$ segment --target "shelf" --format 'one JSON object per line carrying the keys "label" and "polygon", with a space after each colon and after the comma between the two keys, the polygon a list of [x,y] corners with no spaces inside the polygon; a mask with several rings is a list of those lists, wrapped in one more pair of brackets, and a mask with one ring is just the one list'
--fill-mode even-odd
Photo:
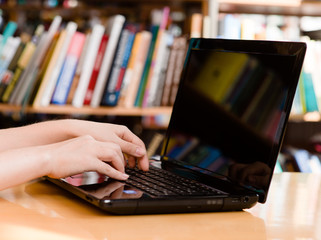
{"label": "shelf", "polygon": [[19,112],[37,114],[53,114],[60,115],[64,114],[85,115],[107,115],[130,116],[143,116],[166,115],[170,115],[173,107],[164,107],[142,108],[131,108],[109,107],[104,107],[94,108],[87,106],[80,108],[75,107],[66,105],[68,106],[51,105],[47,107],[36,107],[38,108],[28,106],[24,108],[20,106],[11,105],[5,104],[0,104],[0,112]]}
{"label": "shelf", "polygon": [[[291,5],[287,6],[280,4],[273,4],[275,5],[267,4],[262,4],[262,1],[239,1],[233,0],[235,1],[226,1],[221,2],[219,8],[219,12],[223,13],[227,13],[260,14],[269,15],[274,14],[278,15],[299,16],[321,16],[321,1],[318,2],[314,1],[305,1],[298,5]],[[250,4],[247,2],[253,2]]]}
{"label": "shelf", "polygon": [[318,112],[308,112],[310,113],[300,114],[292,114],[290,115],[289,120],[293,122],[320,122],[321,120],[321,114]]}

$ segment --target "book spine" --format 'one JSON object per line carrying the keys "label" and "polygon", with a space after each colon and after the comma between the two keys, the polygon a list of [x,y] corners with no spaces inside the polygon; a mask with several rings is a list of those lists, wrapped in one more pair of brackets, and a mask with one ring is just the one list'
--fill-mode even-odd
{"label": "book spine", "polygon": [[64,62],[59,78],[58,78],[56,87],[51,102],[55,104],[65,104],[71,84],[72,81],[76,70],[79,58],[80,57],[83,46],[85,40],[85,36],[83,33],[77,32],[76,32],[72,38],[67,55]]}
{"label": "book spine", "polygon": [[137,54],[133,61],[133,65],[132,72],[129,68],[129,72],[127,77],[130,78],[127,89],[127,93],[123,93],[124,95],[124,106],[127,107],[133,107],[134,105],[140,82],[143,73],[144,67],[146,61],[149,48],[149,47],[151,43],[152,36],[151,32],[147,31],[143,31],[136,36],[137,39],[140,34],[140,39],[138,39],[138,45]]}
{"label": "book spine", "polygon": [[84,105],[90,105],[90,104],[94,90],[97,79],[102,63],[103,58],[108,41],[108,35],[105,34],[102,38],[98,51],[98,53],[96,57],[95,63],[92,74],[91,75],[86,94],[85,93]]}
{"label": "book spine", "polygon": [[95,61],[98,51],[99,46],[105,30],[104,26],[100,24],[96,24],[93,28],[88,45],[85,60],[76,91],[72,103],[73,106],[78,107],[82,107],[84,102],[85,96],[93,69],[94,67]]}
{"label": "book spine", "polygon": [[191,19],[191,28],[190,37],[193,38],[200,38],[202,35],[203,19],[203,15],[200,13],[193,13]]}
{"label": "book spine", "polygon": [[154,71],[155,67],[155,66],[159,65],[159,61],[160,62],[163,55],[163,51],[162,47],[164,46],[164,37],[167,24],[169,16],[169,11],[170,13],[169,7],[165,7],[162,12],[162,16],[161,21],[158,32],[155,45],[151,62],[150,67],[147,78],[147,80],[144,91],[142,94],[142,98],[140,102],[140,106],[145,107],[149,106],[148,105],[148,100],[150,96],[150,89],[153,84],[154,84],[153,81],[158,81],[158,77],[155,77]]}
{"label": "book spine", "polygon": [[173,40],[173,36],[170,34],[169,33],[167,43],[164,51],[164,55],[160,66],[159,78],[157,86],[155,88],[155,93],[154,95],[152,94],[151,106],[157,107],[155,106],[161,106],[162,97],[164,89],[165,83],[166,73],[168,68],[170,52],[171,52],[171,47]]}
{"label": "book spine", "polygon": [[9,21],[4,30],[2,34],[2,37],[0,43],[0,55],[1,57],[4,48],[8,39],[13,36],[13,35],[15,32],[17,28],[17,24],[15,22],[11,21]]}
{"label": "book spine", "polygon": [[22,40],[18,37],[14,38],[15,37],[10,37],[7,42],[2,53],[2,55],[0,59],[0,80],[2,79],[3,75],[7,69],[11,61],[14,56],[21,41]]}
{"label": "book spine", "polygon": [[169,104],[170,95],[172,84],[173,77],[174,73],[175,65],[178,53],[179,47],[179,37],[176,37],[173,42],[172,48],[171,49],[169,58],[168,63],[168,68],[166,74],[162,97],[161,104],[163,106],[168,106]]}
{"label": "book spine", "polygon": [[65,60],[70,43],[75,33],[77,28],[77,24],[73,22],[69,22],[67,25],[66,30],[66,35],[62,42],[61,47],[59,50],[59,54],[58,55],[55,63],[46,86],[43,96],[41,100],[41,105],[44,106],[48,106],[50,103],[56,84],[63,65]]}
{"label": "book spine", "polygon": [[18,63],[19,59],[21,56],[25,47],[27,42],[29,42],[31,37],[30,35],[26,33],[22,33],[20,36],[21,41],[12,59],[4,73],[2,78],[0,80],[0,99],[2,99],[2,97],[7,87],[10,83],[12,79],[13,75]]}
{"label": "book spine", "polygon": [[48,31],[43,32],[44,27],[42,25],[38,26],[41,27],[38,29],[41,33],[34,35],[36,36],[40,36],[38,41],[37,48],[31,60],[29,65],[28,65],[24,75],[18,85],[16,90],[13,94],[13,98],[9,101],[17,105],[24,104],[24,105],[28,103],[34,88],[37,77],[39,73],[39,69],[44,57],[53,38],[59,27],[62,20],[61,16],[56,16],[50,25]]}
{"label": "book spine", "polygon": [[78,64],[76,70],[73,81],[68,94],[67,101],[66,103],[70,105],[71,105],[79,82],[81,72],[83,68],[84,61],[86,56],[87,49],[90,37],[90,33],[88,33],[87,32],[86,37],[82,51]]}
{"label": "book spine", "polygon": [[150,68],[152,60],[154,50],[157,37],[159,28],[159,26],[155,25],[152,27],[151,33],[152,31],[152,35],[151,44],[150,42],[147,58],[144,67],[143,73],[140,81],[139,86],[136,97],[134,105],[136,107],[141,107],[144,95],[146,85]]}
{"label": "book spine", "polygon": [[108,84],[103,95],[101,104],[104,105],[113,106],[117,105],[117,103],[125,69],[126,69],[130,54],[135,34],[128,29],[125,28],[121,35],[119,44],[118,48],[109,80],[108,79]]}
{"label": "book spine", "polygon": [[109,20],[108,25],[109,25],[108,30],[109,38],[102,64],[102,68],[100,69],[99,73],[92,98],[90,105],[93,107],[97,107],[100,105],[107,79],[109,75],[115,53],[119,40],[122,29],[125,22],[125,17],[121,15],[116,15]]}
{"label": "book spine", "polygon": [[31,74],[33,74],[32,68],[33,68],[37,53],[40,45],[44,44],[47,33],[43,31],[45,30],[44,29],[43,25],[38,25],[32,38],[31,41],[35,46],[36,47],[27,65],[19,78],[11,95],[9,101],[10,104],[14,104],[19,105],[24,97],[24,91],[26,87],[27,83],[26,78]]}
{"label": "book spine", "polygon": [[17,68],[14,71],[12,79],[6,89],[2,97],[2,102],[8,103],[6,102],[8,102],[17,83],[22,73],[27,66],[36,48],[36,45],[32,42],[31,41],[27,43],[17,64]]}
{"label": "book spine", "polygon": [[170,99],[170,103],[168,103],[172,106],[174,104],[176,97],[177,92],[183,67],[186,54],[187,45],[187,41],[185,37],[181,37],[183,38],[180,38],[180,46],[179,50],[177,54],[177,59],[173,76],[173,83],[171,88]]}
{"label": "book spine", "polygon": [[139,45],[141,41],[142,37],[142,32],[138,32],[135,37],[134,43],[133,44],[132,49],[126,70],[124,76],[122,89],[121,91],[117,105],[119,106],[123,106],[124,108],[124,102],[127,95],[128,95],[129,87],[133,74],[133,72],[134,64],[137,58]]}
{"label": "book spine", "polygon": [[121,90],[124,84],[123,83],[126,71],[132,50],[134,41],[136,34],[137,33],[132,32],[129,37],[129,39],[125,52],[125,54],[122,66],[121,67],[119,77],[115,88],[115,92],[116,96],[115,95],[116,100],[113,105],[113,106],[117,105],[119,98]]}

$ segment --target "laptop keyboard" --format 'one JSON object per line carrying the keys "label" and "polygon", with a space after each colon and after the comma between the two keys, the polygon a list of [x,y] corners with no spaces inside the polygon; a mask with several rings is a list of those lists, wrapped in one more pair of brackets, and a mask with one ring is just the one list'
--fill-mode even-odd
{"label": "laptop keyboard", "polygon": [[141,170],[128,168],[125,172],[131,176],[126,180],[127,184],[146,192],[154,196],[171,196],[175,195],[184,196],[206,196],[221,195],[226,193],[220,191],[216,189],[205,185],[190,179],[181,177],[170,172],[156,167],[150,166],[150,170],[146,172]]}

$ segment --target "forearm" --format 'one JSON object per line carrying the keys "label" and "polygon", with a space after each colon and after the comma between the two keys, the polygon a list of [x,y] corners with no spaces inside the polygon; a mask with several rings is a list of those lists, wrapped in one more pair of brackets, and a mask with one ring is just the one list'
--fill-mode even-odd
{"label": "forearm", "polygon": [[21,127],[12,128],[0,130],[0,152],[11,149],[49,144],[69,139],[76,136],[73,129],[73,120],[59,120],[55,121],[50,121],[38,123],[33,124]]}
{"label": "forearm", "polygon": [[0,190],[20,184],[37,178],[48,174],[48,159],[45,154],[45,151],[41,151],[43,147],[36,147],[17,149],[0,152]]}

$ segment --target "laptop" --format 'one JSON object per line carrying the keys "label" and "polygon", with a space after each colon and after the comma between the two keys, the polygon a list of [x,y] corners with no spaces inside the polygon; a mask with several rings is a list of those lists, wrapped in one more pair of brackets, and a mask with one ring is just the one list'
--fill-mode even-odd
{"label": "laptop", "polygon": [[253,207],[256,203],[265,203],[291,108],[306,50],[306,43],[297,42],[214,39],[190,39],[180,83],[159,160],[152,164],[149,172],[143,172],[137,169],[126,169],[130,176],[125,182],[112,179],[94,172],[88,172],[61,179],[47,179],[103,210],[112,214],[147,214],[228,211],[237,211]]}

